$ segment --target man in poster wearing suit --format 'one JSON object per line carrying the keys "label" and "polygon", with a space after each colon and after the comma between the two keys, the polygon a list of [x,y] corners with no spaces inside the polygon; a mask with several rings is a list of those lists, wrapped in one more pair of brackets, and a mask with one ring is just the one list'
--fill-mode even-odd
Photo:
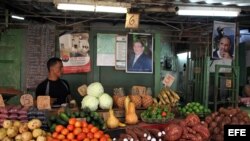
{"label": "man in poster wearing suit", "polygon": [[132,56],[128,61],[128,71],[143,72],[152,72],[152,58],[144,53],[144,50],[145,48],[142,42],[138,40],[133,43],[133,50],[134,52]]}

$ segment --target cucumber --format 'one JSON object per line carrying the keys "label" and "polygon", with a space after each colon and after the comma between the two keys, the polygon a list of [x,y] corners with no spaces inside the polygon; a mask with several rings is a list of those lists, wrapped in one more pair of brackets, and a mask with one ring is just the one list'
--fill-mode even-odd
{"label": "cucumber", "polygon": [[51,114],[50,121],[54,122],[56,120],[56,116],[52,115]]}
{"label": "cucumber", "polygon": [[69,117],[71,116],[71,112],[70,108],[66,107],[65,110],[66,115]]}
{"label": "cucumber", "polygon": [[55,123],[54,122],[50,128],[50,132],[54,132],[55,130],[55,128],[57,124]]}
{"label": "cucumber", "polygon": [[66,125],[69,123],[65,121],[58,117],[56,120],[56,121],[58,124],[66,126]]}
{"label": "cucumber", "polygon": [[69,117],[65,114],[67,113],[62,113],[64,112],[60,113],[60,118],[66,122],[68,123],[69,119]]}
{"label": "cucumber", "polygon": [[80,113],[79,112],[75,112],[72,114],[74,114],[76,118],[80,117]]}

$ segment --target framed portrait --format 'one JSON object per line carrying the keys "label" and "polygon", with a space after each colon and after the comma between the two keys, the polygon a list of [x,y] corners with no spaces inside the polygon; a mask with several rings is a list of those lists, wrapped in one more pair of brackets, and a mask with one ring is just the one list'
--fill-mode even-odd
{"label": "framed portrait", "polygon": [[129,73],[153,73],[153,38],[152,34],[140,33],[129,33],[127,36],[127,51],[126,72]]}
{"label": "framed portrait", "polygon": [[236,25],[235,23],[231,23],[225,22],[214,21],[213,31],[212,44],[212,58],[216,60],[224,59],[228,59],[232,60],[234,58],[235,50],[235,41]]}

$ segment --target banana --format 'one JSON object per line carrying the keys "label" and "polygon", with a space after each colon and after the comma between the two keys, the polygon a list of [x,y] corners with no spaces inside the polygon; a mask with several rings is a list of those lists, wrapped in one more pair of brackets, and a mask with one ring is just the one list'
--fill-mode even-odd
{"label": "banana", "polygon": [[167,95],[164,91],[160,91],[162,92],[160,93],[163,98],[165,101],[165,102],[169,104],[170,102],[170,101]]}
{"label": "banana", "polygon": [[153,102],[156,104],[158,104],[158,102],[156,98],[153,98]]}
{"label": "banana", "polygon": [[160,93],[158,96],[158,98],[159,98],[161,103],[164,105],[168,104],[164,101],[164,99],[161,95]]}
{"label": "banana", "polygon": [[170,92],[175,99],[179,100],[180,98],[177,93],[172,90],[170,90]]}

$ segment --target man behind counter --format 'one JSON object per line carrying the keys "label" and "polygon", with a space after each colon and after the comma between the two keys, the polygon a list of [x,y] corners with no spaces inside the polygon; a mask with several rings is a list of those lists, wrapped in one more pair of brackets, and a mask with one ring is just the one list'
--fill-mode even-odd
{"label": "man behind counter", "polygon": [[67,81],[60,78],[62,74],[62,69],[63,67],[62,60],[58,58],[54,57],[54,58],[49,59],[47,63],[48,74],[48,78],[46,79],[37,86],[36,91],[36,96],[44,95],[48,95],[52,98],[56,98],[56,101],[52,104],[55,105],[61,105],[61,104],[66,102],[67,97],[70,93],[69,85]]}

